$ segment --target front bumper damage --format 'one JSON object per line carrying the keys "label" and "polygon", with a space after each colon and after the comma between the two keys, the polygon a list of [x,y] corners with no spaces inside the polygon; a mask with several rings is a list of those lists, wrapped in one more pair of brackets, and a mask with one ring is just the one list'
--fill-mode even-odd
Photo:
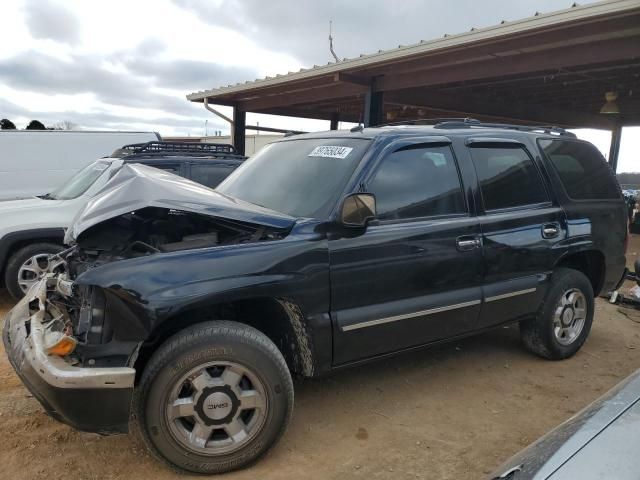
{"label": "front bumper damage", "polygon": [[127,433],[135,375],[135,370],[129,367],[89,368],[75,366],[65,358],[47,354],[44,345],[45,336],[48,325],[46,320],[47,292],[58,287],[59,279],[50,274],[33,287],[27,294],[6,316],[3,331],[3,341],[9,361],[24,384],[52,417],[79,430],[104,434]]}

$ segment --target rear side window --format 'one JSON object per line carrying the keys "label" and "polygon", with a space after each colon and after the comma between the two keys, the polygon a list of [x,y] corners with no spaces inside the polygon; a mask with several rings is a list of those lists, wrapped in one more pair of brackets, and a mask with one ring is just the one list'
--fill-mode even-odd
{"label": "rear side window", "polygon": [[232,166],[222,165],[208,165],[192,164],[191,169],[191,180],[211,188],[217,187],[234,169]]}
{"label": "rear side window", "polygon": [[600,153],[595,147],[587,143],[572,141],[539,139],[538,144],[558,174],[563,185],[569,197],[576,200],[603,199],[620,199],[620,193],[618,185],[613,173]]}
{"label": "rear side window", "polygon": [[538,170],[527,152],[520,145],[505,144],[491,147],[475,146],[470,148],[480,185],[484,206],[487,211],[531,205],[546,202],[548,198]]}
{"label": "rear side window", "polygon": [[466,207],[457,167],[449,146],[430,146],[418,145],[393,152],[383,159],[373,178],[368,185],[368,191],[374,194],[376,198],[377,217],[382,220],[406,219],[466,213]]}

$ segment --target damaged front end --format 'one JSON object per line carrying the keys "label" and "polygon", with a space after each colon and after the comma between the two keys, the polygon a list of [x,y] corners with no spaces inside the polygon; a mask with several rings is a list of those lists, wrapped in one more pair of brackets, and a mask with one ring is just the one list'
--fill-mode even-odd
{"label": "damaged front end", "polygon": [[[133,368],[140,349],[160,315],[160,310],[132,286],[139,284],[152,288],[159,275],[140,263],[149,260],[157,264],[160,256],[168,255],[181,264],[183,279],[178,283],[189,285],[183,278],[194,278],[193,269],[174,256],[187,251],[207,252],[213,247],[257,243],[284,238],[295,221],[290,217],[226,197],[195,183],[150,167],[132,164],[124,166],[98,194],[90,200],[68,229],[65,241],[71,247],[56,256],[65,267],[46,274],[8,314],[5,320],[3,338],[9,360],[26,386],[53,417],[80,430],[107,434],[127,431],[136,372]],[[104,272],[115,266],[123,275],[115,279]],[[161,272],[180,270],[175,268],[159,266]],[[203,276],[211,275],[211,270],[200,270]]]}
{"label": "damaged front end", "polygon": [[[136,375],[134,365],[141,347],[158,320],[177,306],[160,293],[161,300],[149,301],[150,291],[157,292],[177,284],[189,289],[199,275],[203,278],[211,277],[211,270],[187,251],[210,252],[212,248],[272,241],[286,237],[294,222],[294,218],[221,195],[205,187],[153,168],[135,164],[124,166],[98,194],[90,200],[68,229],[65,241],[70,247],[56,256],[65,267],[46,274],[9,313],[5,321],[3,338],[10,362],[27,387],[53,417],[80,430],[109,434],[127,431],[132,394]],[[197,273],[192,265],[200,265]],[[191,255],[189,263],[183,257]],[[186,296],[194,296],[192,289]]]}
{"label": "damaged front end", "polygon": [[127,432],[128,427],[129,411],[135,376],[135,369],[127,367],[96,367],[88,362],[85,366],[81,359],[85,338],[76,334],[83,302],[73,295],[71,283],[63,276],[49,274],[29,290],[27,294],[9,313],[5,320],[3,335],[5,350],[12,365],[25,385],[53,417],[80,430],[106,434]]}

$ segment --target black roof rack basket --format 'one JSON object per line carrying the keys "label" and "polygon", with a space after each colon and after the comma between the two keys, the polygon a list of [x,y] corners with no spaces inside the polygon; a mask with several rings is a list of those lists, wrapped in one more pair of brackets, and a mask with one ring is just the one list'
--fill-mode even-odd
{"label": "black roof rack basket", "polygon": [[121,157],[122,156],[146,154],[174,154],[201,155],[239,155],[235,148],[231,144],[213,143],[179,142],[155,141],[149,141],[151,142],[132,144],[126,145],[114,152],[115,156]]}

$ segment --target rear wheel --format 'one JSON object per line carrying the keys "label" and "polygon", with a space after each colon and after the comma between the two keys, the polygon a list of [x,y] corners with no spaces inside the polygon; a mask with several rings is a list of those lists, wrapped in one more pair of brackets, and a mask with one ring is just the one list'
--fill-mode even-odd
{"label": "rear wheel", "polygon": [[10,257],[5,270],[5,284],[8,291],[13,298],[17,300],[23,297],[32,285],[36,283],[41,279],[43,275],[49,271],[55,272],[64,270],[64,261],[61,259],[55,259],[51,260],[50,256],[63,250],[63,246],[52,243],[36,243],[26,246],[18,250]]}
{"label": "rear wheel", "polygon": [[220,473],[243,467],[264,454],[277,440],[284,431],[291,415],[293,403],[293,383],[284,359],[275,345],[265,335],[253,328],[239,323],[223,321],[202,323],[188,328],[172,337],[155,352],[144,371],[137,392],[134,406],[139,428],[145,442],[154,454],[174,467],[196,473]]}
{"label": "rear wheel", "polygon": [[594,312],[594,295],[591,283],[584,274],[576,270],[565,268],[559,268],[553,274],[550,287],[546,297],[536,317],[520,323],[521,337],[526,348],[534,353],[547,359],[558,360],[571,357],[581,348],[589,334],[591,328]]}

